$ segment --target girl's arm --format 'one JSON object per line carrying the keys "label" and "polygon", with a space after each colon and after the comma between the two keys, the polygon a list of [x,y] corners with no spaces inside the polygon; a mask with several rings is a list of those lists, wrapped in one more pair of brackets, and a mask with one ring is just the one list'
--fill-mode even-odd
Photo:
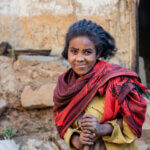
{"label": "girl's arm", "polygon": [[[89,114],[85,114],[82,118],[80,125],[82,130],[84,131],[85,130],[89,130],[94,133],[95,133],[96,138],[97,137],[101,137],[104,136],[111,135],[113,131],[113,126],[109,123],[100,124],[95,116]],[[120,119],[118,119],[116,123],[119,125],[121,130],[123,129],[123,123],[122,118]]]}

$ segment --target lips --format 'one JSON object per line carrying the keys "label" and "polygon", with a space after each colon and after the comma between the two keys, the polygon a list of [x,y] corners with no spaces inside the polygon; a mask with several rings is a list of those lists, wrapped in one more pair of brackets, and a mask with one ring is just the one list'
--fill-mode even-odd
{"label": "lips", "polygon": [[83,68],[81,67],[86,67],[86,64],[76,64],[75,66],[81,68],[79,67]]}

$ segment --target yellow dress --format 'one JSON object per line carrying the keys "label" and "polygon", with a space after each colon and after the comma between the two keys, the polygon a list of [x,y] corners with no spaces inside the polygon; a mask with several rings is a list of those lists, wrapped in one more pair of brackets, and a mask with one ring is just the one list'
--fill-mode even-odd
{"label": "yellow dress", "polygon": [[[106,122],[109,123],[113,126],[113,131],[111,135],[112,136],[103,136],[102,138],[106,147],[107,150],[139,150],[139,149],[135,142],[136,136],[131,130],[125,120],[123,118],[123,130],[122,132],[119,126],[116,122],[118,120],[114,119],[116,120],[108,121]],[[90,114],[94,116],[98,119],[99,123],[102,120],[104,112],[104,109],[105,97],[101,97],[95,96],[93,99],[86,108],[85,111],[85,113]],[[77,119],[72,125],[72,126],[68,128],[64,136],[64,139],[65,141],[68,145],[70,150],[77,150],[71,144],[70,146],[70,141],[71,137],[74,132],[80,133],[81,131],[78,126],[77,123]]]}

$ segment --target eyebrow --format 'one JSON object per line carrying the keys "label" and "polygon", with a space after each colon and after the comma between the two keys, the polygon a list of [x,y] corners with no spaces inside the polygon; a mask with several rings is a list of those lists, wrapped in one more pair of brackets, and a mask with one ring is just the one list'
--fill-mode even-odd
{"label": "eyebrow", "polygon": [[82,49],[85,50],[94,50],[91,48],[85,48],[87,49]]}
{"label": "eyebrow", "polygon": [[[81,49],[85,51],[86,50],[94,50],[91,48],[87,48],[85,49]],[[74,49],[79,50],[79,48],[71,47],[70,48],[70,49]]]}
{"label": "eyebrow", "polygon": [[74,49],[79,50],[79,49],[74,47],[70,47],[70,49]]}

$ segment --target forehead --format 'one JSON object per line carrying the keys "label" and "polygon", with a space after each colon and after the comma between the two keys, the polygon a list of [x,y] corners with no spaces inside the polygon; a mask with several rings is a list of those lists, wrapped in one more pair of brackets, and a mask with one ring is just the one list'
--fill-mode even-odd
{"label": "forehead", "polygon": [[95,48],[95,46],[93,42],[88,38],[90,37],[84,36],[79,36],[72,38],[69,42],[69,47],[86,47]]}

